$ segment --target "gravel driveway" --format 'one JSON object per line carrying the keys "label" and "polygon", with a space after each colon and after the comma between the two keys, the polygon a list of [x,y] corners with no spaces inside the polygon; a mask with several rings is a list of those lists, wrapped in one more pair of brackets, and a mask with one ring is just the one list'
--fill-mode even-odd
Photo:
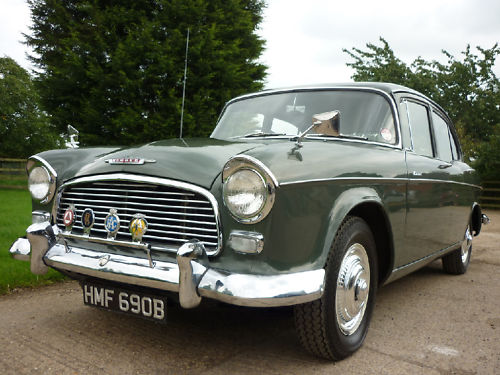
{"label": "gravel driveway", "polygon": [[80,286],[72,281],[33,290],[23,290],[0,298],[0,374],[288,374],[500,374],[500,212],[489,211],[492,222],[475,241],[471,265],[467,274],[460,276],[442,274],[439,260],[424,269],[380,289],[371,326],[364,346],[353,356],[341,362],[333,363],[312,357],[303,351],[294,332],[292,308],[264,309],[240,308],[204,301],[198,309],[189,310],[173,307],[169,309],[169,323],[164,326],[131,317],[83,306]]}

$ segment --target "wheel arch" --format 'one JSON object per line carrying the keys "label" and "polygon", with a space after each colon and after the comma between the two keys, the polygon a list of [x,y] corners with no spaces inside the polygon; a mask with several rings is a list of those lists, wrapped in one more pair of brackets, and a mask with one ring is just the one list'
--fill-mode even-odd
{"label": "wheel arch", "polygon": [[361,218],[367,223],[371,230],[375,241],[378,259],[379,279],[379,285],[383,285],[391,273],[394,260],[394,247],[392,230],[389,219],[381,199],[374,188],[365,187],[363,188],[354,188],[343,192],[336,200],[330,216],[330,233],[327,234],[325,244],[329,244],[326,253],[328,253],[331,244],[340,226],[347,216],[356,216]]}
{"label": "wheel arch", "polygon": [[472,207],[470,220],[473,232],[474,232],[474,236],[478,236],[480,232],[482,227],[482,211],[480,205],[476,202],[475,201]]}

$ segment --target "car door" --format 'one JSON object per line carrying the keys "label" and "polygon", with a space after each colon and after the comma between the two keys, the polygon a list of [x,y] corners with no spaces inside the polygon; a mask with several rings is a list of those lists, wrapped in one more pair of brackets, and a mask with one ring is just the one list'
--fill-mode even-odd
{"label": "car door", "polygon": [[400,109],[406,112],[410,135],[411,144],[406,149],[406,159],[408,174],[407,203],[407,213],[405,229],[406,249],[406,262],[411,263],[450,246],[457,241],[455,230],[449,231],[449,223],[456,221],[454,217],[459,201],[458,191],[463,177],[461,168],[454,164],[452,147],[450,141],[450,131],[446,122],[443,118],[428,102],[410,97],[402,100]]}

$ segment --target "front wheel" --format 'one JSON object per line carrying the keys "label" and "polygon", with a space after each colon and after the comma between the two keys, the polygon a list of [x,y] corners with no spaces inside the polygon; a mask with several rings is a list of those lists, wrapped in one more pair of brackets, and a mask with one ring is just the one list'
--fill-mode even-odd
{"label": "front wheel", "polygon": [[366,336],[374,305],[378,276],[376,250],[372,233],[365,221],[358,217],[348,217],[341,226],[332,245],[326,264],[325,289],[322,297],[316,301],[295,306],[294,310],[296,327],[300,341],[307,350],[316,355],[329,359],[340,360],[354,353],[362,344]]}

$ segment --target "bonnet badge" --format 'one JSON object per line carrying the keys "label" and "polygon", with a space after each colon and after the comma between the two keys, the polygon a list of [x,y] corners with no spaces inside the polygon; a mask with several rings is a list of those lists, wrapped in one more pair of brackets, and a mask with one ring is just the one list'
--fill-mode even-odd
{"label": "bonnet badge", "polygon": [[105,160],[105,162],[111,165],[142,165],[146,163],[154,163],[157,161],[155,160],[150,160],[142,158],[134,157],[122,157],[120,158],[113,158]]}

